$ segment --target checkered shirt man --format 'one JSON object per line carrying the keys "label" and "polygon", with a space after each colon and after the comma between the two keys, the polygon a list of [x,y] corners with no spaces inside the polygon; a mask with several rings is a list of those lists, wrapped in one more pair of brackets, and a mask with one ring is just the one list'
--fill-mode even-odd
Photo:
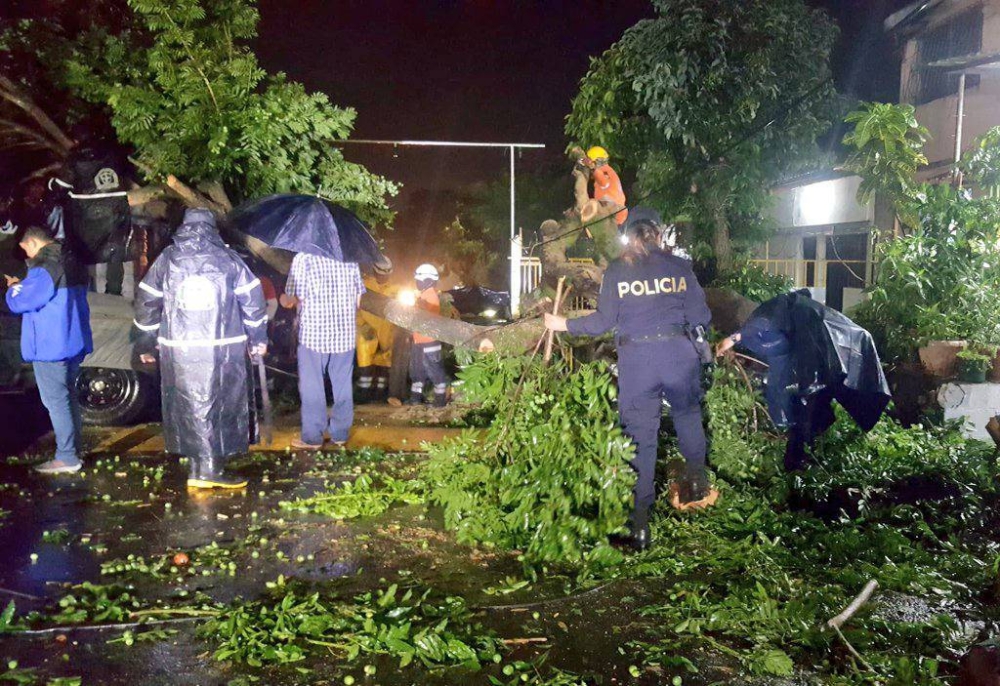
{"label": "checkered shirt man", "polygon": [[358,265],[299,252],[293,259],[285,289],[287,295],[297,297],[301,302],[299,316],[299,344],[320,353],[341,353],[354,350],[356,343],[356,316],[359,297],[366,291]]}

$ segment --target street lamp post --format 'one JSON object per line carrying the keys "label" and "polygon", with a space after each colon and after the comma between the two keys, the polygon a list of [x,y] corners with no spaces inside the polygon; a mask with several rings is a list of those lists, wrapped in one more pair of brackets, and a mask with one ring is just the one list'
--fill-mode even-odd
{"label": "street lamp post", "polygon": [[[510,240],[513,246],[517,232],[516,225],[515,185],[515,153],[521,149],[543,149],[545,144],[519,143],[469,142],[461,141],[350,139],[339,142],[343,144],[408,146],[415,147],[454,147],[477,148],[505,148],[509,150],[510,158],[509,172],[510,176],[509,200],[510,206]],[[511,312],[514,317],[518,314],[520,295],[520,253],[518,253],[518,259],[514,259],[514,249],[511,250],[510,283]]]}

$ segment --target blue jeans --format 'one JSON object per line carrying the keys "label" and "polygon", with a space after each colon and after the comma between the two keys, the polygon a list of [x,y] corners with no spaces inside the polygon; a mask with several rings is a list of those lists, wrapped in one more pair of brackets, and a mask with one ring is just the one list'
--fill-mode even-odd
{"label": "blue jeans", "polygon": [[80,372],[80,366],[85,355],[81,354],[68,360],[51,362],[33,362],[34,375],[41,399],[48,412],[54,430],[56,441],[55,459],[72,466],[80,463],[82,428],[81,417],[76,385]]}
{"label": "blue jeans", "polygon": [[[319,353],[299,344],[297,351],[298,372],[301,407],[301,439],[307,443],[318,444],[323,442],[322,431],[327,430],[333,442],[346,442],[353,419],[352,377],[355,354],[353,350],[340,353]],[[329,375],[333,396],[333,407],[328,416],[324,378]]]}

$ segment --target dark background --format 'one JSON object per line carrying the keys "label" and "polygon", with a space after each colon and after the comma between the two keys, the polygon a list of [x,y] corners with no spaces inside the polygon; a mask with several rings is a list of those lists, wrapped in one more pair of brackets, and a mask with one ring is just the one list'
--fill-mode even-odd
{"label": "dark background", "polygon": [[[517,162],[520,170],[558,163],[564,151],[563,120],[591,56],[605,51],[631,24],[654,14],[649,0],[343,0],[262,1],[258,55],[266,69],[285,72],[311,89],[325,91],[334,103],[357,108],[356,138],[456,140],[545,143],[546,151],[525,151]],[[415,223],[444,221],[454,204],[451,192],[471,182],[507,174],[507,152],[348,146],[344,154],[381,174],[404,183],[404,192],[395,202],[397,231],[406,232],[408,225],[422,235],[428,227],[411,226]],[[829,12],[842,29],[834,60],[838,89],[861,99],[895,100],[898,93],[898,59],[895,48],[881,30],[883,19],[912,0],[808,0]]]}

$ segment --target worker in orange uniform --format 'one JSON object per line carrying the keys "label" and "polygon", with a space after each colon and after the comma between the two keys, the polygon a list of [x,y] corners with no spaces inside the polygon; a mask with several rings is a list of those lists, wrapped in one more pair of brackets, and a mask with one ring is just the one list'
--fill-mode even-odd
{"label": "worker in orange uniform", "polygon": [[[434,396],[433,403],[437,408],[447,405],[447,378],[443,363],[441,342],[414,331],[409,366],[411,384],[409,405],[418,405],[423,402],[425,381],[430,380],[433,385]],[[415,271],[415,280],[419,293],[416,306],[434,314],[440,314],[441,306],[439,294],[436,287],[439,277],[437,269],[432,264],[422,264]]]}
{"label": "worker in orange uniform", "polygon": [[[396,327],[386,320],[360,309],[358,313],[356,350],[358,370],[358,388],[357,403],[382,402],[387,401],[389,373],[392,363],[393,341]],[[372,274],[365,275],[363,282],[368,291],[378,293],[389,298],[395,298],[398,288],[388,282],[393,270],[392,260],[384,256],[374,265]]]}
{"label": "worker in orange uniform", "polygon": [[[591,169],[591,177],[593,184],[593,200],[597,202],[601,210],[622,208],[613,215],[617,224],[620,228],[627,219],[626,199],[622,184],[617,173],[609,164],[609,154],[603,147],[593,146],[587,152],[584,164]],[[586,222],[594,216],[587,217],[582,212],[581,218]]]}

